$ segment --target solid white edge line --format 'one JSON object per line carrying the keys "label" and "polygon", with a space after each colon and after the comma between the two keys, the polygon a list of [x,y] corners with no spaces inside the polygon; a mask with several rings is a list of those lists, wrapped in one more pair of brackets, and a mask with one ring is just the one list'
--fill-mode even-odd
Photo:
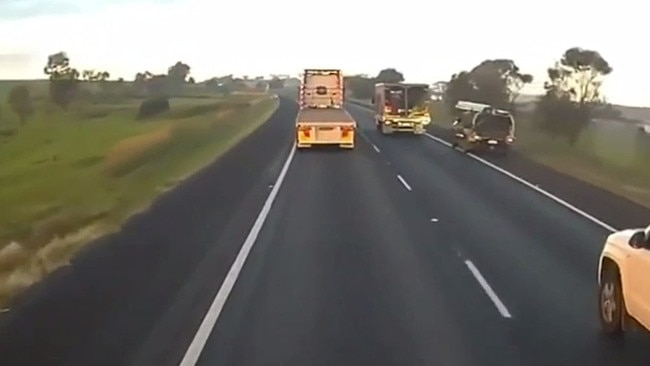
{"label": "solid white edge line", "polygon": [[412,191],[411,187],[410,186],[401,175],[397,174],[397,177],[398,179],[408,191]]}
{"label": "solid white edge line", "polygon": [[505,318],[512,318],[512,316],[507,308],[494,291],[475,265],[469,260],[465,260],[464,262],[472,274],[478,282],[484,291],[494,304],[497,309],[501,315]]}
{"label": "solid white edge line", "polygon": [[435,140],[435,141],[440,143],[451,148],[452,144],[446,141],[439,138],[428,133],[425,133],[425,137],[426,136],[431,139]]}
{"label": "solid white edge line", "polygon": [[296,147],[295,142],[277,178],[275,183],[260,212],[229,271],[204,318],[192,341],[179,365],[182,366],[192,366],[196,364],[215,325],[233,287],[254,244],[259,234],[286,175],[295,153]]}
{"label": "solid white edge line", "polygon": [[[589,220],[607,230],[611,232],[615,232],[618,230],[612,226],[593,216],[562,199],[516,175],[472,153],[467,153],[466,155],[475,160],[514,180],[539,193],[579,215]],[[450,147],[452,145],[448,142],[430,134],[426,133],[425,135],[432,140]]]}
{"label": "solid white edge line", "polygon": [[374,149],[377,153],[380,153],[380,149],[374,144],[372,144],[372,145]]}

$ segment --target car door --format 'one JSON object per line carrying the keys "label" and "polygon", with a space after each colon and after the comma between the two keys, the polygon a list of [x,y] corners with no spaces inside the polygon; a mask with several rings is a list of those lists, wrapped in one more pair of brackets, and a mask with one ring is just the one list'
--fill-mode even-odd
{"label": "car door", "polygon": [[628,260],[628,284],[626,294],[630,302],[628,309],[633,317],[648,329],[650,329],[650,246],[634,250]]}

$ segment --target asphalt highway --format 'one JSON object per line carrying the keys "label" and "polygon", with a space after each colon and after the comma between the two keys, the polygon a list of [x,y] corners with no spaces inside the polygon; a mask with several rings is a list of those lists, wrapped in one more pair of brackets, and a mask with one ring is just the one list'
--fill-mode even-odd
{"label": "asphalt highway", "polygon": [[[99,244],[57,277],[24,297],[0,327],[0,365],[178,365],[202,322],[219,290],[233,262],[240,270],[227,278],[233,286],[199,348],[197,365],[546,365],[647,365],[650,361],[647,336],[633,333],[621,344],[603,339],[598,330],[596,272],[598,255],[607,230],[487,166],[425,136],[381,136],[374,128],[371,112],[355,105],[348,108],[361,127],[356,149],[349,151],[330,149],[293,152],[290,128],[296,107],[287,101],[268,123],[225,158],[185,185],[118,235]],[[242,244],[253,245],[242,263]],[[274,199],[270,209],[263,204],[270,193]],[[261,209],[264,225],[253,225]],[[258,236],[245,240],[252,227]],[[286,165],[281,182],[275,180]]]}
{"label": "asphalt highway", "polygon": [[650,352],[639,337],[631,337],[626,347],[602,340],[598,332],[595,276],[600,245],[609,232],[524,186],[428,138],[409,136],[381,136],[374,128],[369,111],[350,106],[350,111],[360,124],[361,140],[355,152],[309,151],[296,154],[263,229],[198,363],[202,365],[588,365],[639,364],[650,361]]}

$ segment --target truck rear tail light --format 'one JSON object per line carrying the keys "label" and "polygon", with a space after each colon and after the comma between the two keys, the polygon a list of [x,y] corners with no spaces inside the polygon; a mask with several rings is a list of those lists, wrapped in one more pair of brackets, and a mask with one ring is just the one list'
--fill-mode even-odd
{"label": "truck rear tail light", "polygon": [[303,126],[299,127],[299,129],[303,134],[306,137],[310,137],[311,128],[307,126]]}
{"label": "truck rear tail light", "polygon": [[345,126],[341,128],[342,136],[343,137],[347,137],[354,129],[353,127]]}

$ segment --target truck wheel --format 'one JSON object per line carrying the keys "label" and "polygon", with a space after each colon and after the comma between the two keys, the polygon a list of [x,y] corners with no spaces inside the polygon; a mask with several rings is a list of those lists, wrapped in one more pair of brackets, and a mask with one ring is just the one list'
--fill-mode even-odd
{"label": "truck wheel", "polygon": [[384,124],[382,125],[381,126],[381,133],[385,135],[387,134],[391,134],[392,133],[392,129]]}
{"label": "truck wheel", "polygon": [[624,317],[626,316],[624,306],[624,301],[622,293],[620,277],[618,271],[613,269],[607,269],[603,275],[599,291],[599,316],[602,330],[609,336],[619,336],[623,334],[624,330],[623,325]]}

